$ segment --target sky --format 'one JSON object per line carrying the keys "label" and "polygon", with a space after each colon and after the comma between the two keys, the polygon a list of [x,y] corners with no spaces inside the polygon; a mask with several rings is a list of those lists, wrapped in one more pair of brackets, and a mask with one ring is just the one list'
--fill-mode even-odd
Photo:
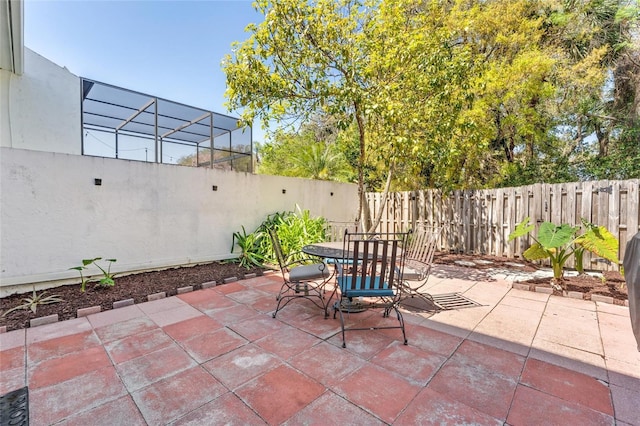
{"label": "sky", "polygon": [[[131,1],[109,0],[26,0],[24,4],[24,28],[25,46],[60,66],[65,67],[75,75],[216,112],[230,114],[224,105],[225,77],[220,65],[224,56],[232,52],[232,42],[246,40],[250,34],[244,31],[248,23],[260,23],[263,17],[252,8],[252,2],[243,0],[206,0],[198,1],[164,0],[141,0]],[[253,141],[263,142],[264,134],[259,125],[253,125]]]}

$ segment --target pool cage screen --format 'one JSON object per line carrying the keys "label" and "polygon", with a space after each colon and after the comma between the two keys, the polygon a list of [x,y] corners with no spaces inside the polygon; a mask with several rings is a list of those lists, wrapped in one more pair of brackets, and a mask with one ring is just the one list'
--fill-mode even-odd
{"label": "pool cage screen", "polygon": [[238,119],[232,117],[87,79],[81,77],[82,91],[82,154],[96,156],[199,167],[206,167],[247,172],[253,172],[251,128],[238,128]]}

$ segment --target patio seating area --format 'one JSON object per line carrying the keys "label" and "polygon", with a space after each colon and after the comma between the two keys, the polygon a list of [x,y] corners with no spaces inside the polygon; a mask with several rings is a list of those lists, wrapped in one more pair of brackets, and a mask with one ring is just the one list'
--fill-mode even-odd
{"label": "patio seating area", "polygon": [[[283,277],[275,273],[58,323],[0,334],[0,395],[28,385],[31,425],[287,424],[511,424],[640,425],[640,360],[626,307],[560,297],[514,289],[507,279],[476,280],[465,276],[465,269],[448,266],[432,274],[425,288],[432,294],[460,293],[481,306],[435,312],[404,312],[408,347],[402,344],[402,333],[397,329],[350,333],[346,350],[342,348],[340,319],[329,318],[308,299],[289,304],[272,319]],[[383,321],[398,321],[372,310],[344,315],[347,326],[380,326]]]}

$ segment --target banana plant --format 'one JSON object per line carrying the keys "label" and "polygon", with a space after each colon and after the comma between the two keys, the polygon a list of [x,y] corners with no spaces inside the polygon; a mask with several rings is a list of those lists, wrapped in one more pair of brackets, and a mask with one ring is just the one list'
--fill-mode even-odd
{"label": "banana plant", "polygon": [[[586,250],[606,259],[619,264],[618,255],[618,240],[603,226],[596,226],[582,219],[582,224],[586,230],[583,234],[576,235],[582,226],[572,226],[568,224],[556,225],[550,222],[543,222],[540,226],[537,237],[531,236],[534,242],[522,255],[528,260],[533,261],[549,258],[554,276],[552,282],[553,287],[561,291],[564,274],[564,268],[566,261],[575,254],[576,268],[580,274],[584,272],[582,264],[583,255]],[[526,217],[521,223],[517,224],[514,230],[509,236],[508,241],[527,235],[534,229],[534,225],[529,223],[530,218]]]}

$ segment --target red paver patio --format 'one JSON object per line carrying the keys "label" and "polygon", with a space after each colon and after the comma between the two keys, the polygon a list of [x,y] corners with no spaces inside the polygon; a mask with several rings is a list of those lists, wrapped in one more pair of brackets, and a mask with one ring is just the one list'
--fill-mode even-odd
{"label": "red paver patio", "polygon": [[[637,406],[640,373],[632,370],[640,360],[632,341],[628,313],[623,307],[603,306],[586,301],[563,302],[562,298],[514,290],[507,283],[433,279],[430,292],[439,293],[462,291],[483,295],[483,306],[437,313],[405,313],[409,345],[403,345],[400,330],[347,331],[347,349],[341,348],[340,322],[306,301],[293,301],[272,319],[279,282],[272,276],[265,276],[36,328],[0,334],[0,390],[4,393],[29,385],[31,425],[107,425],[300,424],[319,425],[512,424],[640,425]],[[588,315],[596,327],[588,333],[599,333],[603,342],[602,354],[577,349],[567,334],[566,347],[552,339],[551,324],[567,305],[574,314]],[[506,295],[510,304],[536,303],[536,309],[522,311],[537,317],[513,325],[517,331],[531,325],[529,347],[509,341],[509,324],[491,317]],[[384,320],[376,313],[350,314],[346,322],[375,325]],[[489,329],[489,324],[500,322],[500,329]]]}

